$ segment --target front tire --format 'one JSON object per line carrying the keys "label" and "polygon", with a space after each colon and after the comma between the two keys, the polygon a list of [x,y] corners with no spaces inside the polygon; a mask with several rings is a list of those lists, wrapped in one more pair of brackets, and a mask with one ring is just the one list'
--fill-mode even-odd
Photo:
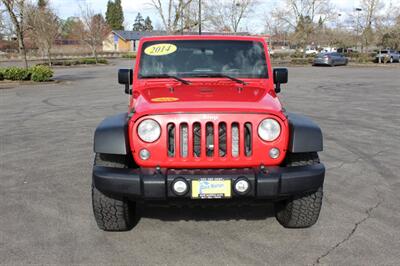
{"label": "front tire", "polygon": [[[316,191],[293,196],[290,198],[275,204],[275,217],[281,225],[287,228],[306,228],[312,226],[317,222],[322,205],[323,193],[323,189],[321,185]],[[317,153],[301,153],[297,154],[289,154],[286,163],[287,167],[312,165],[319,163],[319,159]]]}
{"label": "front tire", "polygon": [[[97,224],[99,228],[105,231],[126,231],[132,229],[135,224],[135,203],[130,201],[127,199],[118,196],[105,194],[92,185],[92,204],[94,216]],[[127,163],[124,156],[118,156],[102,154],[96,154],[95,165],[116,168],[127,168]]]}

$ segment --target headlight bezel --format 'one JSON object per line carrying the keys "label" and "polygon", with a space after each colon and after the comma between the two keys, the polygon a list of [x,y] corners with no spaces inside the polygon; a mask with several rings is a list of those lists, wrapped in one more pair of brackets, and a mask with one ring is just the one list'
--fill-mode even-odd
{"label": "headlight bezel", "polygon": [[[137,134],[141,141],[145,142],[146,143],[153,143],[157,141],[161,136],[161,127],[159,123],[156,120],[148,118],[149,119],[145,119],[140,122],[137,127]],[[147,134],[142,132],[141,131],[141,127],[143,127],[144,126],[146,122],[154,123],[152,124],[157,126],[152,128],[155,128],[158,132],[156,133],[156,137],[147,137],[142,134]]]}
{"label": "headlight bezel", "polygon": [[[282,127],[280,123],[277,119],[269,117],[264,119],[259,123],[257,130],[258,135],[260,139],[266,142],[272,142],[277,140],[280,136],[282,132]],[[276,133],[272,136],[274,137],[268,137],[264,134],[265,132],[266,131],[262,132],[259,131],[263,130],[262,126],[263,124],[268,122],[270,120],[276,130],[277,127],[279,130],[277,134]],[[266,134],[270,134],[272,133],[268,133]],[[264,128],[265,131],[265,126]]]}

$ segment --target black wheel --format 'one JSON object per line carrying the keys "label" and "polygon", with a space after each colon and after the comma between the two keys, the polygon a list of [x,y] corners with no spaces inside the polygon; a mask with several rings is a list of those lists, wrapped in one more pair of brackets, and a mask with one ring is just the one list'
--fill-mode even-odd
{"label": "black wheel", "polygon": [[[316,191],[297,195],[283,201],[277,202],[275,205],[275,214],[276,218],[281,225],[287,228],[306,228],[312,226],[317,222],[322,204],[323,192],[323,188],[319,187]],[[288,156],[285,163],[287,167],[302,166],[317,164],[319,163],[318,153],[299,153],[297,154],[288,154]]]}
{"label": "black wheel", "polygon": [[[92,185],[92,205],[95,219],[99,228],[106,231],[126,231],[132,229],[135,224],[135,203],[130,201],[127,199],[113,195],[109,195],[102,192]],[[102,154],[96,154],[95,161],[95,165],[118,168],[127,168],[127,164],[125,156],[118,156]]]}

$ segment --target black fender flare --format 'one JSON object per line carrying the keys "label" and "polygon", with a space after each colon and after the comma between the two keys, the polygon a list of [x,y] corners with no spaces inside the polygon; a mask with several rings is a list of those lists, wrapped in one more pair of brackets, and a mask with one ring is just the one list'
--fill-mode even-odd
{"label": "black fender flare", "polygon": [[98,126],[95,131],[94,138],[94,146],[93,148],[95,153],[101,153],[121,155],[127,155],[130,150],[129,146],[128,125],[129,118],[127,113],[122,113],[117,115],[116,115],[105,118]]}
{"label": "black fender flare", "polygon": [[322,132],[319,126],[309,118],[305,116],[299,114],[291,113],[287,113],[287,116],[289,124],[289,142],[288,151],[292,153],[317,152],[323,150],[323,137]]}

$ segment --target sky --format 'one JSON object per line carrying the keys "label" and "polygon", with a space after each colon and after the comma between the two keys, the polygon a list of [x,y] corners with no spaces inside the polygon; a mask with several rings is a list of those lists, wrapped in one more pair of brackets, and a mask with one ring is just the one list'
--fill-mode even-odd
{"label": "sky", "polygon": [[[124,12],[126,29],[131,29],[135,18],[139,11],[143,17],[150,16],[153,22],[153,26],[160,27],[161,23],[156,12],[154,10],[149,4],[150,0],[122,0],[122,4]],[[70,16],[77,16],[79,13],[79,3],[88,2],[93,9],[93,10],[99,13],[105,13],[108,0],[50,0],[50,3],[61,18],[66,18]],[[262,30],[264,26],[263,18],[265,20],[264,14],[278,4],[283,0],[258,0],[263,8],[257,8],[256,14],[246,23],[251,27],[256,26]],[[359,0],[331,0],[331,3],[336,7],[339,12],[349,12],[359,5]],[[400,0],[382,0],[385,2],[394,1],[396,2]],[[205,2],[214,0],[202,0]]]}

